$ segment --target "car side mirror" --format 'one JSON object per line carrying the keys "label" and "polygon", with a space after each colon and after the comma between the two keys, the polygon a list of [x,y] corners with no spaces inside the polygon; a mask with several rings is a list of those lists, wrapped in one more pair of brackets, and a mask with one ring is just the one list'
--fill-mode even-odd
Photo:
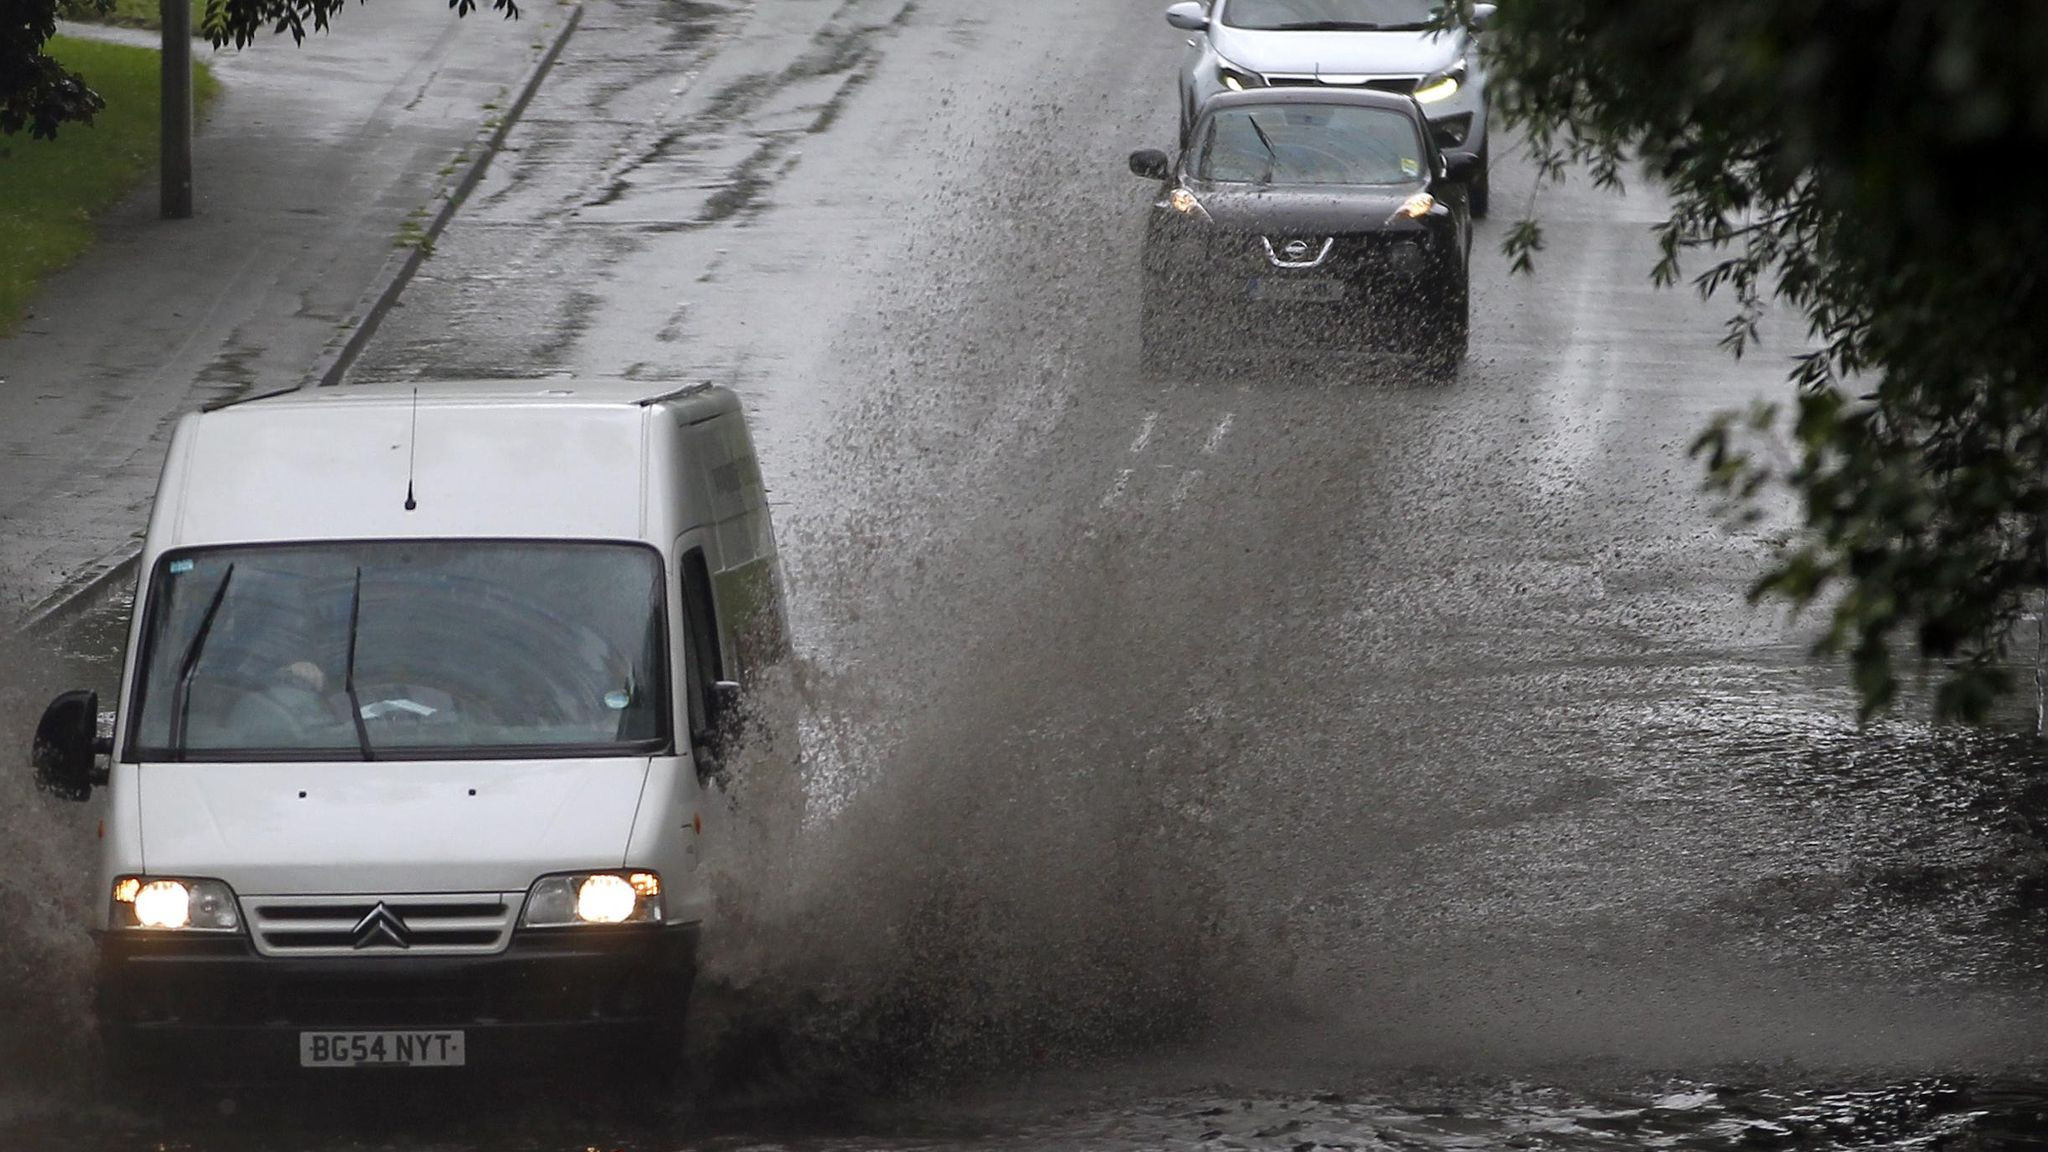
{"label": "car side mirror", "polygon": [[1167,22],[1176,29],[1199,32],[1207,29],[1210,22],[1203,5],[1195,0],[1185,0],[1169,7],[1166,16]]}
{"label": "car side mirror", "polygon": [[1165,152],[1153,148],[1134,152],[1129,157],[1130,170],[1136,175],[1150,180],[1165,180],[1171,175],[1171,160]]}
{"label": "car side mirror", "polygon": [[74,691],[61,694],[47,708],[36,729],[32,749],[32,761],[37,788],[61,799],[78,802],[89,800],[95,786],[106,784],[109,772],[98,763],[99,756],[112,754],[111,740],[99,737],[98,694],[90,691]]}
{"label": "car side mirror", "polygon": [[1475,3],[1473,8],[1469,23],[1469,27],[1475,32],[1484,32],[1497,12],[1497,5],[1492,3]]}
{"label": "car side mirror", "polygon": [[1468,183],[1478,176],[1480,167],[1480,158],[1474,153],[1446,153],[1444,157],[1443,179],[1452,183]]}

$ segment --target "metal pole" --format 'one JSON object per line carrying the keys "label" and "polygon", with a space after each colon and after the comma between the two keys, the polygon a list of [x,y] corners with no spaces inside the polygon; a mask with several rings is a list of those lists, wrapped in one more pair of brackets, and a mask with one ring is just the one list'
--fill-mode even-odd
{"label": "metal pole", "polygon": [[160,0],[162,35],[161,66],[161,216],[166,219],[183,219],[192,217],[192,37],[190,0]]}

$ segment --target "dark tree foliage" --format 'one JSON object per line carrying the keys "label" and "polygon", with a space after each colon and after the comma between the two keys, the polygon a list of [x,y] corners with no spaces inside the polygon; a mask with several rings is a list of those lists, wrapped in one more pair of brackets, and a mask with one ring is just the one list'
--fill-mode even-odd
{"label": "dark tree foliage", "polygon": [[[2013,620],[2048,577],[2048,161],[2048,4],[1993,0],[1503,0],[1487,38],[1499,114],[1524,132],[1546,176],[1584,167],[1608,184],[1639,165],[1674,196],[1653,278],[1666,285],[1688,275],[1701,292],[1733,298],[1728,344],[1738,356],[1754,340],[1759,312],[1775,300],[1807,318],[1815,349],[1793,362],[1794,401],[1718,420],[1693,445],[1730,512],[1753,521],[1772,492],[1790,490],[1802,523],[1751,593],[1828,613],[1822,651],[1848,658],[1866,717],[1894,704],[1904,665],[1934,671],[1939,716],[1977,720],[2013,684],[2003,665]],[[1519,268],[1543,245],[1533,204],[1506,243]]]}
{"label": "dark tree foliage", "polygon": [[[0,0],[0,134],[16,134],[26,126],[34,137],[53,138],[62,123],[88,123],[105,104],[81,76],[62,67],[43,51],[59,17],[109,11],[113,0]],[[289,35],[301,43],[308,29],[324,32],[348,0],[208,0],[198,32],[216,47],[246,47],[265,31]],[[518,0],[491,0],[490,7],[510,19],[519,16]],[[478,8],[480,0],[448,0],[448,7],[461,17]]]}
{"label": "dark tree foliage", "polygon": [[[231,44],[238,48],[246,47],[266,30],[276,34],[290,34],[296,42],[302,42],[309,26],[313,31],[326,31],[333,17],[346,6],[347,0],[208,0],[200,34],[217,48]],[[491,0],[491,8],[509,18],[517,18],[521,13],[516,0]],[[459,16],[465,16],[479,7],[479,0],[448,0],[448,7]]]}
{"label": "dark tree foliage", "polygon": [[103,100],[89,88],[83,78],[67,70],[42,52],[45,44],[54,33],[57,17],[111,9],[112,0],[85,0],[63,4],[55,0],[0,0],[0,135],[14,135],[27,128],[35,138],[53,138],[60,123],[71,122],[88,123],[104,106]]}

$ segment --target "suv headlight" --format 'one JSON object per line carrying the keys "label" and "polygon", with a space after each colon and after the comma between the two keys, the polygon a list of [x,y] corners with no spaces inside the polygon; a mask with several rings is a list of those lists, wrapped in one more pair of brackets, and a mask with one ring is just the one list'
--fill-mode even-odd
{"label": "suv headlight", "polygon": [[1423,104],[1441,102],[1456,94],[1465,80],[1467,69],[1466,63],[1462,59],[1450,67],[1426,77],[1413,92],[1414,99]]}
{"label": "suv headlight", "polygon": [[541,878],[531,887],[521,919],[522,926],[535,928],[642,923],[658,923],[665,919],[660,877],[652,871],[607,871],[553,875]]}
{"label": "suv headlight", "polygon": [[237,901],[231,889],[219,880],[134,876],[123,876],[115,882],[111,895],[110,923],[115,929],[157,931],[238,932],[242,928]]}
{"label": "suv headlight", "polygon": [[1259,74],[1245,70],[1227,62],[1220,62],[1218,69],[1220,81],[1225,88],[1231,91],[1241,91],[1251,88],[1265,87],[1265,81]]}

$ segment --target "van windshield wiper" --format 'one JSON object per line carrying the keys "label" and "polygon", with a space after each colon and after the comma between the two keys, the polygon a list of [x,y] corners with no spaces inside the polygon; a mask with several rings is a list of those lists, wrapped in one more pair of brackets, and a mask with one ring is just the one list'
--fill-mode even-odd
{"label": "van windshield wiper", "polygon": [[171,723],[168,744],[180,760],[185,759],[185,740],[190,708],[190,686],[219,611],[223,603],[236,568],[231,563],[225,571],[180,661],[178,675],[173,692]]}
{"label": "van windshield wiper", "polygon": [[355,573],[350,611],[348,640],[344,678],[344,687],[352,720],[364,761],[373,761],[375,757],[355,682],[355,668],[361,604],[362,570],[359,565]]}

